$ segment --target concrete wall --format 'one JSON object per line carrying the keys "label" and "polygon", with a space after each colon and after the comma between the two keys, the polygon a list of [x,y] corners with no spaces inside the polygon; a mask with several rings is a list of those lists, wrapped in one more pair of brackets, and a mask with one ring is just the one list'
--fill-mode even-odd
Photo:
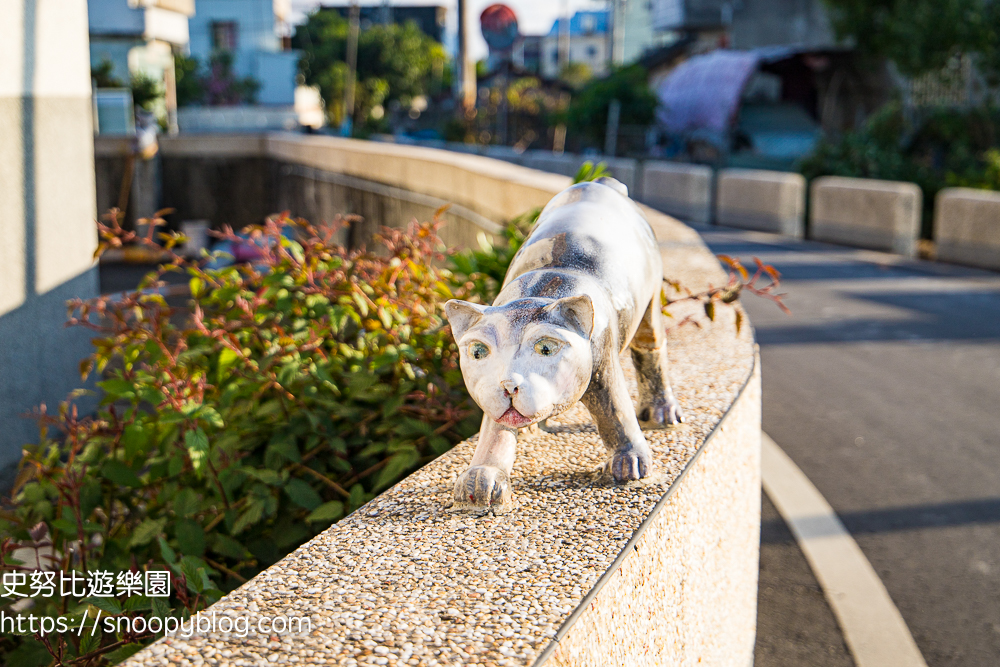
{"label": "concrete wall", "polygon": [[827,176],[818,178],[811,183],[810,237],[817,240],[914,256],[920,231],[922,192],[914,183]]}
{"label": "concrete wall", "polygon": [[938,260],[1000,270],[1000,192],[963,188],[948,188],[938,193],[935,204],[934,235]]}
{"label": "concrete wall", "polygon": [[712,213],[712,185],[713,173],[711,168],[706,166],[665,162],[646,162],[643,166],[642,173],[641,200],[666,213],[687,221],[703,224],[710,222]]}
{"label": "concrete wall", "polygon": [[89,352],[89,336],[84,330],[64,330],[67,298],[96,296],[97,276],[92,257],[96,246],[94,165],[86,1],[82,0],[14,0],[4,5],[4,20],[0,25],[0,188],[0,468],[15,464],[25,443],[37,441],[37,426],[21,417],[44,401],[53,411],[80,382],[77,365]]}
{"label": "concrete wall", "polygon": [[781,234],[796,237],[803,237],[804,231],[806,180],[799,174],[761,170],[739,169],[726,169],[719,172],[716,199],[716,224]]}
{"label": "concrete wall", "polygon": [[[596,156],[590,157],[568,153],[558,154],[547,151],[525,151],[519,163],[530,168],[573,177],[584,163],[589,161],[595,164],[603,161],[612,175],[628,187],[630,195],[637,198],[641,187],[638,178],[638,164],[636,160],[628,158],[619,158],[604,156]],[[488,153],[492,157],[496,156]]]}
{"label": "concrete wall", "polygon": [[[203,657],[220,665],[257,664],[294,656],[311,664],[353,664],[384,655],[389,664],[471,664],[473,655],[483,664],[553,665],[672,664],[748,665],[752,659],[755,629],[759,510],[760,381],[750,326],[735,331],[733,312],[725,308],[711,326],[677,328],[670,341],[672,383],[691,422],[682,430],[647,431],[661,479],[648,485],[621,486],[600,482],[594,474],[607,454],[581,405],[549,422],[551,432],[520,441],[512,479],[517,506],[507,515],[479,517],[450,513],[448,503],[456,476],[467,466],[476,438],[464,442],[399,483],[209,608],[218,615],[310,617],[311,632],[278,642],[265,635],[214,634],[161,641],[132,657],[125,666],[167,665]],[[455,224],[467,238],[546,201],[569,184],[569,177],[551,175],[481,157],[438,150],[325,137],[269,135],[258,141],[177,141],[165,152],[190,159],[222,157],[251,148],[278,165],[290,200],[321,208],[337,191],[323,192],[322,182],[405,188],[412,201],[446,200],[470,213]],[[695,290],[725,281],[725,273],[694,231],[666,215],[645,208],[670,277]],[[688,304],[674,316],[699,313],[698,304]],[[633,375],[627,370],[633,397],[638,394]]]}

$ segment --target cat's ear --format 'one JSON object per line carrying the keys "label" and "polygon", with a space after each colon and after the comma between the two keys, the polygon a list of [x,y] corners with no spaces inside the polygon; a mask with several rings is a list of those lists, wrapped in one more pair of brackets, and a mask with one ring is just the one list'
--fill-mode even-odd
{"label": "cat's ear", "polygon": [[470,328],[476,324],[482,317],[486,307],[481,305],[465,301],[452,299],[445,303],[445,311],[446,317],[452,329],[453,337],[457,340]]}
{"label": "cat's ear", "polygon": [[586,338],[590,339],[594,325],[594,305],[589,295],[578,295],[560,299],[545,307],[545,311],[556,314],[560,319]]}

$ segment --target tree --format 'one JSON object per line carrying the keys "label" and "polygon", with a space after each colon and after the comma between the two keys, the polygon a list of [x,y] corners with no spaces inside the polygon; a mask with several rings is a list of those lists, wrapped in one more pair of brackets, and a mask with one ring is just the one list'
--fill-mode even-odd
{"label": "tree", "polygon": [[176,55],[174,60],[177,102],[179,107],[200,104],[206,104],[210,106],[223,106],[255,103],[261,84],[252,76],[240,77],[234,72],[232,52],[220,50],[212,53],[209,59],[207,70],[204,74],[197,58],[190,56]]}
{"label": "tree", "polygon": [[593,77],[593,72],[588,64],[581,62],[568,62],[561,70],[559,74],[559,79],[575,90],[581,90]]}
{"label": "tree", "polygon": [[[397,101],[407,107],[415,97],[433,92],[433,87],[440,84],[446,57],[443,47],[421,31],[413,22],[405,24],[378,24],[360,32],[358,41],[357,82],[355,97],[355,125],[363,124],[389,102]],[[320,10],[310,15],[306,23],[298,27],[292,41],[294,47],[303,51],[300,68],[307,84],[317,86],[325,102],[332,123],[338,126],[343,119],[343,95],[347,79],[346,51],[349,22],[333,10]]]}
{"label": "tree", "polygon": [[193,56],[186,56],[182,54],[176,54],[174,58],[177,106],[182,107],[200,103],[204,95],[204,89],[198,73],[199,65],[198,59]]}
{"label": "tree", "polygon": [[100,64],[91,69],[92,80],[97,88],[128,88],[132,91],[133,102],[135,106],[147,111],[152,110],[157,101],[164,97],[165,92],[163,82],[142,71],[131,73],[127,84],[114,74],[114,65],[109,59],[103,59]]}
{"label": "tree", "polygon": [[646,70],[638,64],[614,70],[608,77],[592,81],[576,94],[570,105],[567,116],[567,125],[571,131],[584,137],[596,146],[601,146],[606,132],[609,106],[613,99],[621,103],[619,126],[644,126],[653,122],[658,99],[648,86]]}
{"label": "tree", "polygon": [[852,41],[862,55],[877,58],[886,58],[894,62],[903,74],[913,76],[942,69],[956,55],[973,54],[983,74],[994,76],[1000,71],[1000,4],[992,0],[826,0],[837,36]]}

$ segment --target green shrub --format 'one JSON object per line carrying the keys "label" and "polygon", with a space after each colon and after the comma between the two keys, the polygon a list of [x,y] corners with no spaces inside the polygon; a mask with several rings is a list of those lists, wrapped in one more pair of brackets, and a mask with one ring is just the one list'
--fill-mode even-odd
{"label": "green shrub", "polygon": [[[74,304],[72,322],[96,330],[95,354],[83,364],[82,372],[101,371],[103,396],[97,416],[80,418],[69,403],[57,415],[42,416],[42,441],[25,449],[11,505],[0,520],[0,569],[7,573],[27,569],[14,556],[15,549],[36,547],[54,555],[52,567],[65,573],[170,569],[175,589],[170,599],[35,597],[31,614],[80,620],[85,613],[174,615],[184,617],[202,608],[477,429],[479,412],[464,390],[455,346],[440,314],[442,301],[452,297],[433,224],[414,225],[408,232],[386,231],[372,251],[348,252],[331,241],[335,232],[279,217],[252,231],[263,258],[254,265],[214,269],[176,257],[129,295]],[[0,640],[0,661],[24,666],[53,663],[43,641],[66,663],[87,653],[93,666],[122,659],[152,637],[104,635],[102,627],[93,637],[55,633]],[[191,295],[189,311],[173,308],[157,290],[166,272],[186,272]],[[102,248],[133,239],[114,222],[102,228]]]}
{"label": "green shrub", "polygon": [[915,182],[923,190],[924,202],[922,237],[931,239],[934,198],[942,188],[957,185],[1000,190],[1000,110],[982,107],[959,110],[941,108],[907,114],[898,102],[886,105],[871,117],[860,130],[822,141],[811,155],[800,162],[799,169],[807,178],[830,175]]}
{"label": "green shrub", "polygon": [[574,136],[580,136],[588,145],[603,149],[610,103],[617,99],[621,104],[619,120],[620,127],[631,126],[646,126],[652,123],[658,102],[656,96],[648,86],[646,69],[639,65],[632,65],[614,71],[605,78],[590,81],[572,99],[567,114],[567,125]]}

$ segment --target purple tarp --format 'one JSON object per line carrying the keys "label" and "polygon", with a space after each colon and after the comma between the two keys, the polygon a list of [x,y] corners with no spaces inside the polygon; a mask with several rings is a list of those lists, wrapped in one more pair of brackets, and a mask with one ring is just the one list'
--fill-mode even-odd
{"label": "purple tarp", "polygon": [[734,119],[739,107],[744,87],[755,71],[760,60],[760,54],[744,51],[718,50],[706,54],[692,57],[673,70],[659,85],[656,92],[660,103],[657,113],[657,119],[670,133],[683,134],[700,130],[715,134],[725,132]]}

